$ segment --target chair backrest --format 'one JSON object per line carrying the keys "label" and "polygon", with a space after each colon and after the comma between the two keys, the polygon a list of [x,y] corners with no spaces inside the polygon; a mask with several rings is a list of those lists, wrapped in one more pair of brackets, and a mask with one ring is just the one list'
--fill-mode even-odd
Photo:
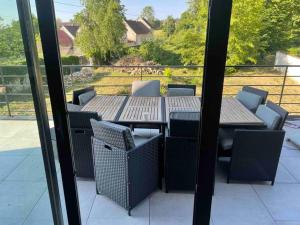
{"label": "chair backrest", "polygon": [[82,111],[80,110],[84,107],[83,106],[77,105],[71,103],[67,103],[67,110],[70,112],[75,112],[73,111],[77,112]]}
{"label": "chair backrest", "polygon": [[111,145],[120,149],[127,151],[132,149],[135,148],[135,145],[133,137],[131,131],[128,127],[123,126],[104,121],[97,121],[91,118],[90,122],[94,133],[94,137],[108,145]]}
{"label": "chair backrest", "polygon": [[267,125],[267,128],[273,130],[277,130],[279,125],[281,121],[281,116],[276,112],[270,108],[265,105],[260,105],[257,110],[256,112],[256,116],[260,118],[260,119],[264,121],[265,125]]}
{"label": "chair backrest", "polygon": [[159,97],[160,95],[160,81],[158,80],[152,80],[150,81],[134,81],[132,84],[132,96],[147,97]]}
{"label": "chair backrest", "polygon": [[86,105],[90,100],[96,96],[96,92],[93,90],[94,91],[89,91],[78,96],[79,100],[79,105],[82,106]]}
{"label": "chair backrest", "polygon": [[274,181],[280,156],[285,133],[283,130],[235,130],[235,134],[231,159],[230,168],[229,179],[237,180],[268,181]]}
{"label": "chair backrest", "polygon": [[169,118],[170,116],[170,136],[173,137],[197,138],[198,137],[200,118],[200,112],[171,112]]}
{"label": "chair backrest", "polygon": [[244,86],[242,90],[251,93],[258,95],[262,97],[262,104],[265,104],[268,94],[268,91],[263,90],[259,89],[249,86]]}
{"label": "chair backrest", "polygon": [[196,85],[192,85],[176,84],[168,84],[168,96],[195,96],[196,94]]}
{"label": "chair backrest", "polygon": [[240,91],[236,97],[244,106],[254,113],[255,113],[259,105],[262,104],[262,97],[258,95],[245,91]]}
{"label": "chair backrest", "polygon": [[99,114],[95,112],[87,112],[81,111],[79,112],[75,111],[71,111],[69,112],[70,126],[72,130],[72,128],[87,129],[91,129],[90,119],[101,120],[101,116],[97,115]]}
{"label": "chair backrest", "polygon": [[277,113],[281,116],[281,120],[277,128],[279,130],[281,130],[283,127],[287,118],[289,113],[284,109],[276,104],[270,101],[269,100],[266,104],[267,107],[271,109]]}
{"label": "chair backrest", "polygon": [[79,97],[78,99],[79,95],[80,95],[87,92],[92,91],[94,91],[94,87],[92,86],[90,87],[88,87],[86,88],[73,91],[73,94],[72,103],[76,105],[79,105]]}

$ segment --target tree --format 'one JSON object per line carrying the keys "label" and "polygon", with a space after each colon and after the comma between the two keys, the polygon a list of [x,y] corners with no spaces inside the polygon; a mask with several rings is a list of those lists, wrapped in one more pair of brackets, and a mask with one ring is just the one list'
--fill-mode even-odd
{"label": "tree", "polygon": [[124,7],[120,4],[120,0],[83,0],[82,2],[85,8],[79,13],[75,16],[75,20],[80,26],[80,31],[79,31],[75,41],[78,46],[80,47],[81,51],[89,57],[93,58],[96,63],[107,63],[116,57],[121,56],[123,49],[123,45],[122,40],[125,34],[126,30],[124,23]]}
{"label": "tree", "polygon": [[152,6],[145,6],[143,9],[141,14],[140,17],[144,18],[154,27],[156,22],[154,9],[153,8]]}
{"label": "tree", "polygon": [[263,51],[266,44],[262,39],[260,33],[263,21],[265,0],[257,0],[254,5],[252,0],[236,0],[233,5],[231,20],[229,39],[227,59],[227,65],[233,65],[246,64],[248,63],[255,64]]}
{"label": "tree", "polygon": [[163,30],[167,35],[168,37],[172,35],[175,31],[176,27],[176,23],[175,19],[171,16],[168,16],[166,20],[163,23]]}
{"label": "tree", "polygon": [[262,25],[261,35],[263,39],[267,44],[266,47],[266,51],[273,53],[279,50],[285,50],[290,47],[295,46],[299,47],[300,43],[300,0],[273,0],[267,2],[265,6],[264,18]]}

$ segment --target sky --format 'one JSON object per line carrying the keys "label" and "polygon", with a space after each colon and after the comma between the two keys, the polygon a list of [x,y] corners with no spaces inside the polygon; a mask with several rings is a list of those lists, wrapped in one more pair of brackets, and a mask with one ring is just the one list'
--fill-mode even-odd
{"label": "sky", "polygon": [[[136,19],[140,14],[142,10],[145,6],[150,5],[154,8],[155,16],[160,19],[163,19],[170,15],[176,18],[180,17],[181,13],[185,11],[187,7],[187,0],[121,0],[122,4],[125,5],[127,19]],[[82,8],[80,0],[54,0],[56,15],[56,17],[62,19],[62,21],[67,21],[71,19],[75,13],[79,12]],[[0,17],[7,23],[14,19],[18,19],[18,15],[15,0],[0,0]],[[34,0],[30,0],[31,4],[32,11],[35,15],[35,5]]]}

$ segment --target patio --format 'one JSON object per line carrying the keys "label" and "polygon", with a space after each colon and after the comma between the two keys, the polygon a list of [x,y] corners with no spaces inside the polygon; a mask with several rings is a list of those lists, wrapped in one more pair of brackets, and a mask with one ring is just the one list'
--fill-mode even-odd
{"label": "patio", "polygon": [[[35,121],[0,120],[0,225],[6,225],[10,224],[19,225],[52,224],[51,212],[42,158],[39,146],[39,139]],[[300,225],[300,152],[285,141],[274,187],[263,183],[248,184],[244,183],[227,184],[225,173],[220,165],[217,170],[215,194],[213,198],[211,224],[218,225]],[[79,179],[78,184],[79,199],[83,224],[93,225],[97,224],[110,225],[127,224],[144,225],[148,224],[155,225],[187,225],[192,223],[193,194],[181,193],[166,193],[158,191],[153,194],[146,200],[132,210],[132,217],[128,216],[125,210],[103,196],[96,196],[95,182]],[[285,126],[287,135],[296,129]],[[291,122],[300,126],[300,120]]]}

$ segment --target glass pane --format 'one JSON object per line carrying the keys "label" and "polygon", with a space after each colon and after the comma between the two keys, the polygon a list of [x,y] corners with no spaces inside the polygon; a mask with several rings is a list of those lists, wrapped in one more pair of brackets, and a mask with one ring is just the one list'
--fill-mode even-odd
{"label": "glass pane", "polygon": [[[69,111],[82,110],[80,114],[69,112],[75,165],[77,173],[77,183],[82,222],[89,224],[150,224],[192,224],[194,199],[197,141],[197,132],[199,124],[200,98],[202,90],[202,79],[207,17],[207,2],[192,1],[188,3],[184,1],[147,1],[96,1],[84,0],[86,1],[54,2],[57,22],[59,44],[63,68],[66,99],[74,105],[69,105]],[[141,146],[138,151],[143,152],[139,161],[134,160],[138,153],[133,152],[125,162],[117,155],[111,156],[105,155],[105,150],[97,147],[92,155],[92,146],[96,139],[91,143],[93,132],[89,118],[97,118],[97,113],[102,115],[102,120],[120,124],[131,128],[136,144],[149,141],[151,146]],[[159,80],[160,85],[150,90],[163,97],[168,95],[168,84],[175,84],[175,94],[180,92],[190,96],[173,98],[141,98],[134,103],[130,98],[132,94],[132,86],[134,82]],[[106,142],[105,135],[101,135],[96,138],[104,141],[106,147],[126,155],[126,150],[116,144],[123,141],[116,135],[114,143]],[[88,88],[77,95],[90,91],[93,86],[97,96],[91,99],[89,95],[76,97],[76,91]],[[167,146],[164,150],[165,138],[158,146],[153,138],[162,132],[167,138]],[[180,110],[189,112],[172,115],[172,124],[169,120],[169,112]],[[159,176],[163,186],[159,189],[155,176]],[[128,216],[127,207],[132,207],[131,217]],[[177,116],[184,118],[184,124],[177,120]],[[150,106],[142,108],[143,104]]]}
{"label": "glass pane", "polygon": [[[215,225],[233,224],[291,224],[299,222],[297,209],[300,202],[298,197],[297,178],[299,174],[293,165],[299,164],[300,160],[295,145],[285,139],[299,132],[299,107],[300,103],[299,92],[300,88],[299,81],[299,41],[299,33],[295,33],[299,26],[299,21],[295,23],[295,17],[299,17],[299,1],[291,1],[288,5],[286,1],[258,1],[240,0],[233,2],[233,6],[224,86],[223,97],[228,98],[237,97],[245,113],[260,118],[265,125],[272,119],[271,113],[279,113],[282,124],[271,128],[251,126],[251,120],[248,120],[248,124],[232,124],[230,128],[222,126],[219,133],[219,157],[217,162],[216,181],[215,190],[212,207],[212,217]],[[246,102],[254,102],[251,96],[255,98],[263,98],[251,107]],[[286,111],[297,119],[283,117]],[[268,113],[262,116],[261,112],[268,109]],[[283,24],[279,21],[289,21]]]}
{"label": "glass pane", "polygon": [[[1,17],[0,26],[0,132],[0,224],[53,224],[52,215],[44,164],[40,143],[40,139],[38,130],[31,89],[24,51],[17,8],[15,1],[7,1],[1,2],[0,17]],[[39,36],[38,27],[34,5],[32,7],[32,17],[34,25],[36,39],[39,40]],[[55,152],[56,171],[59,180],[61,180],[58,158]],[[65,213],[64,198],[61,194],[61,203]],[[46,95],[47,93],[47,83],[44,82]]]}

